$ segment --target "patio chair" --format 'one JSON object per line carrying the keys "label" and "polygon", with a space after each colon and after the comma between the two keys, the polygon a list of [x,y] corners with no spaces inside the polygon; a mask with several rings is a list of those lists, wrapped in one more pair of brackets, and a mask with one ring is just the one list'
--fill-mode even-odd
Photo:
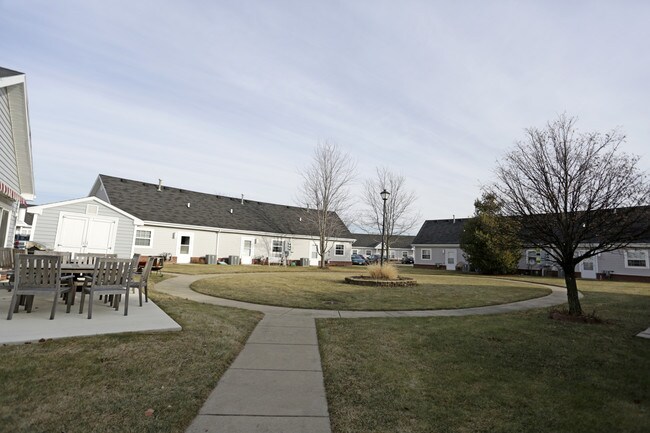
{"label": "patio chair", "polygon": [[145,302],[148,302],[148,280],[153,268],[153,266],[156,261],[157,257],[149,257],[140,275],[139,281],[131,281],[130,287],[133,289],[138,289],[139,295],[139,305],[142,306],[142,296],[143,290],[145,295]]}
{"label": "patio chair", "polygon": [[94,264],[98,258],[117,258],[117,254],[92,253],[75,253],[74,257],[70,263],[89,264]]}
{"label": "patio chair", "polygon": [[132,259],[97,258],[94,271],[92,275],[90,283],[83,286],[80,303],[79,314],[83,313],[85,295],[89,294],[88,309],[88,319],[92,319],[93,302],[95,294],[102,295],[113,295],[112,304],[116,311],[119,310],[119,304],[121,300],[121,296],[124,295],[124,316],[128,315],[128,306],[131,278]]}
{"label": "patio chair", "polygon": [[[50,316],[50,320],[54,319],[56,310],[57,300],[60,294],[68,292],[73,288],[70,285],[62,286],[61,269],[61,257],[56,255],[33,255],[21,254],[16,257],[14,274],[13,291],[9,310],[7,320],[11,320],[14,312],[18,310],[18,301],[21,296],[32,296],[27,300],[25,308],[27,312],[31,312],[34,295],[49,294],[53,295],[53,302]],[[66,313],[70,312],[72,296],[67,296],[67,304]]]}
{"label": "patio chair", "polygon": [[0,248],[0,282],[8,288],[9,277],[13,270],[14,266],[13,249],[11,248]]}

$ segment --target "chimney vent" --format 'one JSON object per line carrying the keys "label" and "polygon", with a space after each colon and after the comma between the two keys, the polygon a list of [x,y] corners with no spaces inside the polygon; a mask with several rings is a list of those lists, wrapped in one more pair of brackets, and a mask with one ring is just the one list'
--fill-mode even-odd
{"label": "chimney vent", "polygon": [[231,207],[230,212],[232,214],[233,214],[233,210]]}
{"label": "chimney vent", "polygon": [[241,203],[243,206],[244,202],[244,194],[241,194]]}
{"label": "chimney vent", "polygon": [[187,204],[187,208],[190,208],[191,204],[189,201]]}
{"label": "chimney vent", "polygon": [[162,179],[159,179],[157,191],[162,191]]}
{"label": "chimney vent", "polygon": [[456,220],[455,215],[453,215],[453,222],[455,225]]}

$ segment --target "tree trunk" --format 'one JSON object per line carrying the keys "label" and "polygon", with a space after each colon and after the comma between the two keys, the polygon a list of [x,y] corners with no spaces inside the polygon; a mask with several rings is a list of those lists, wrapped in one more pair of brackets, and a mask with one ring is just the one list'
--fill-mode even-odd
{"label": "tree trunk", "polygon": [[565,274],[565,280],[567,291],[567,295],[570,315],[579,316],[583,314],[580,303],[575,274],[574,268],[572,267],[569,272],[567,269],[564,270]]}

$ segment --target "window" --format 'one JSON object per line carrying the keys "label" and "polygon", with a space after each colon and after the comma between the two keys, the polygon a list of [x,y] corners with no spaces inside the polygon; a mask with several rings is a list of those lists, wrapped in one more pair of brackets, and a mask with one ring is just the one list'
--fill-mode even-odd
{"label": "window", "polygon": [[396,254],[395,251],[391,250],[390,253],[390,257],[391,259],[395,259],[396,258]]}
{"label": "window", "polygon": [[537,250],[527,250],[526,257],[527,264],[532,266],[537,264],[541,262],[541,256]]}
{"label": "window", "polygon": [[649,268],[648,255],[648,251],[644,250],[626,250],[625,253],[625,268]]}
{"label": "window", "polygon": [[273,256],[281,256],[283,251],[283,245],[281,240],[273,240],[272,243],[272,250]]}
{"label": "window", "polygon": [[139,246],[150,247],[152,246],[152,230],[136,230],[135,242],[135,246]]}
{"label": "window", "polygon": [[366,256],[370,256],[374,254],[373,253],[372,250],[366,250],[365,252]]}
{"label": "window", "polygon": [[421,259],[424,260],[431,260],[431,249],[423,249],[421,252]]}
{"label": "window", "polygon": [[343,244],[336,244],[335,247],[335,255],[338,256],[343,256],[345,251],[345,248]]}
{"label": "window", "polygon": [[243,247],[243,251],[242,255],[245,257],[251,257],[252,255],[252,247],[253,243],[252,240],[244,240]]}
{"label": "window", "polygon": [[356,255],[357,253],[358,255],[358,250],[356,249],[352,249],[352,254]]}
{"label": "window", "polygon": [[182,235],[180,239],[180,243],[179,254],[183,254],[185,255],[190,254],[190,246],[191,240],[190,236],[186,235]]}
{"label": "window", "polygon": [[404,258],[408,257],[408,253],[407,251],[403,251],[402,253],[402,257]]}

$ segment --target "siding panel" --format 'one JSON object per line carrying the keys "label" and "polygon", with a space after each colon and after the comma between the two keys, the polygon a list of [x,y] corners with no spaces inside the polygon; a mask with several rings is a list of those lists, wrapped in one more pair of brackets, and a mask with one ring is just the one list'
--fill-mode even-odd
{"label": "siding panel", "polygon": [[10,118],[9,102],[6,88],[0,88],[0,180],[17,192],[20,192],[14,143],[11,123]]}

